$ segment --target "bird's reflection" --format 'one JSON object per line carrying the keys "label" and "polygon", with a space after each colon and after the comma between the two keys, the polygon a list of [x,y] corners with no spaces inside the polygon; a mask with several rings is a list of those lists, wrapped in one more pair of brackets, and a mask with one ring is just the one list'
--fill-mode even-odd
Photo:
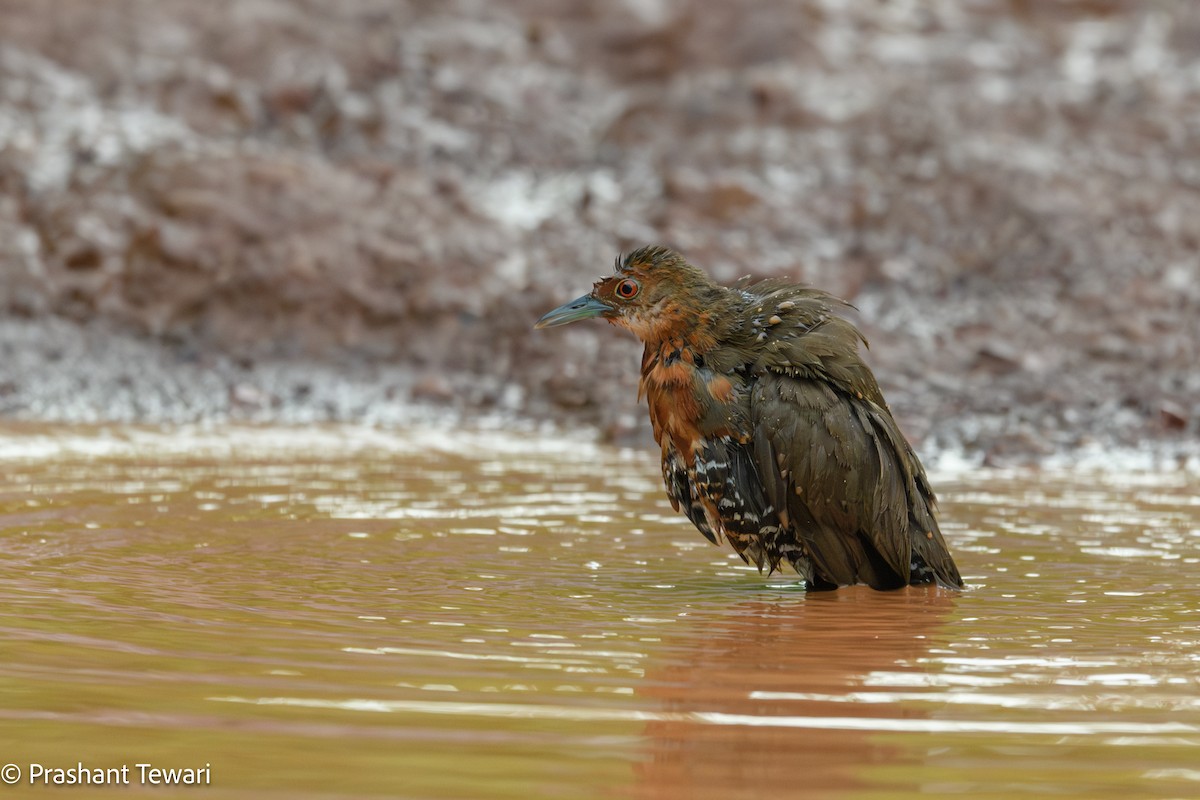
{"label": "bird's reflection", "polygon": [[[822,720],[915,717],[921,713],[886,700],[887,687],[872,686],[871,673],[921,670],[917,660],[928,652],[932,637],[951,614],[957,595],[930,587],[912,587],[887,594],[855,586],[835,592],[797,595],[795,599],[753,602],[730,608],[717,619],[700,619],[689,643],[670,662],[651,666],[640,693],[655,698],[666,715],[646,726],[646,758],[636,766],[635,798],[834,798],[870,785],[869,770],[899,766],[918,758],[912,751],[887,741],[869,729],[856,731],[851,724],[823,724]],[[862,694],[875,692],[879,702],[862,702]]]}

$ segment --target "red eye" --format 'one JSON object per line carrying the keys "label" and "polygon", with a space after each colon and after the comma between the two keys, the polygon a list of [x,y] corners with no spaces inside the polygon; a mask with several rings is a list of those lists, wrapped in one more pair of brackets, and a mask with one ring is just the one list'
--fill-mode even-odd
{"label": "red eye", "polygon": [[615,289],[616,294],[623,299],[631,299],[638,294],[640,287],[636,281],[631,279],[626,279],[618,283]]}

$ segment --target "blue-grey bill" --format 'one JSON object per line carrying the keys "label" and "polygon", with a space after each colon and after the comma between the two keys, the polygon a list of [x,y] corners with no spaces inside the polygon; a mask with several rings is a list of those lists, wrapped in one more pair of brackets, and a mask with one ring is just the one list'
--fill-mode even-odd
{"label": "blue-grey bill", "polygon": [[564,325],[580,320],[598,317],[612,310],[610,306],[598,300],[589,294],[580,297],[552,310],[540,318],[535,325],[535,329]]}

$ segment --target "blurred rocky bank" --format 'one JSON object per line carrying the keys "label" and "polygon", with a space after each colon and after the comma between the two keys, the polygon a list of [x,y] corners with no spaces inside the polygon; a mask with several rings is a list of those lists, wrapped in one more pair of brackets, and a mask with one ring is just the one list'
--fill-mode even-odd
{"label": "blurred rocky bank", "polygon": [[650,441],[635,395],[640,346],[602,323],[535,333],[530,325],[542,312],[585,291],[621,250],[647,243],[670,243],[720,279],[788,274],[847,297],[872,345],[868,356],[901,423],[922,451],[959,451],[993,464],[1111,446],[1195,453],[1200,433],[1200,7],[1191,2],[978,0],[777,2],[474,0],[0,0],[0,419],[169,422],[232,418],[288,422],[349,421],[399,425],[429,419],[552,421],[626,442]]}

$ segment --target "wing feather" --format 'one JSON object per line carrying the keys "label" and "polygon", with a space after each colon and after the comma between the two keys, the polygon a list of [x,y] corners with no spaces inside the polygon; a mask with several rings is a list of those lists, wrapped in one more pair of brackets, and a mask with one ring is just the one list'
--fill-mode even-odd
{"label": "wing feather", "polygon": [[770,492],[785,497],[787,515],[821,575],[840,585],[865,582],[876,588],[894,588],[928,576],[912,572],[921,561],[941,583],[958,587],[962,583],[946,550],[930,509],[932,497],[918,463],[887,410],[868,400],[840,392],[822,380],[792,377],[768,371],[757,380],[751,402],[751,423],[759,439],[753,451],[760,473],[784,463],[788,475]]}
{"label": "wing feather", "polygon": [[664,481],[669,499],[674,510],[678,511],[682,508],[685,514],[702,534],[713,544],[719,544],[717,533],[710,524],[703,504],[694,491],[686,464],[680,453],[669,443],[664,451],[662,464]]}

